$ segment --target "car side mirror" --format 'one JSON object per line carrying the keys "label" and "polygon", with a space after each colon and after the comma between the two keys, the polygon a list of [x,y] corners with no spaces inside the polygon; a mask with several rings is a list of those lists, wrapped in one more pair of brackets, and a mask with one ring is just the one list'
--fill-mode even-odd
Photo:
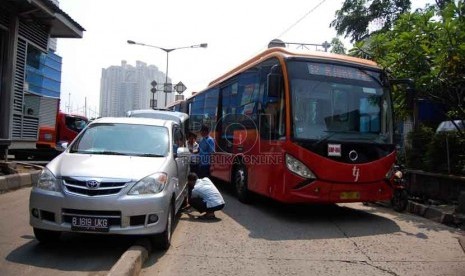
{"label": "car side mirror", "polygon": [[180,147],[177,149],[176,156],[179,157],[190,157],[191,155],[191,154],[188,148],[186,147]]}
{"label": "car side mirror", "polygon": [[67,142],[59,142],[58,144],[57,142],[56,150],[61,152],[66,150],[69,145],[69,143]]}

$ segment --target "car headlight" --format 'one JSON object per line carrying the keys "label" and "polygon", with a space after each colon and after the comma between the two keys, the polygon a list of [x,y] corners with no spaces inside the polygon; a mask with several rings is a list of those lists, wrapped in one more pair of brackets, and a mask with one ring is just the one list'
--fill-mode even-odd
{"label": "car headlight", "polygon": [[44,190],[53,191],[58,191],[58,182],[56,178],[52,172],[48,169],[44,168],[40,176],[36,185],[35,184],[36,187]]}
{"label": "car headlight", "polygon": [[167,174],[163,173],[156,173],[151,175],[150,175],[138,181],[131,189],[128,193],[128,195],[134,195],[155,194],[159,193],[163,190],[167,183]]}
{"label": "car headlight", "polygon": [[286,165],[289,170],[294,173],[302,177],[307,178],[316,178],[316,177],[311,170],[306,167],[302,162],[292,156],[288,154],[286,154]]}

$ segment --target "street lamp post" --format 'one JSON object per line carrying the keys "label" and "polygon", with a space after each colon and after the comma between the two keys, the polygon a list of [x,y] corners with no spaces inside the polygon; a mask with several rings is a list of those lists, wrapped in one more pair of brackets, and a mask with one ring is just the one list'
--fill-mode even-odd
{"label": "street lamp post", "polygon": [[166,67],[165,82],[164,86],[165,98],[165,108],[167,104],[167,94],[172,92],[172,85],[168,82],[168,78],[169,58],[169,53],[175,50],[189,48],[207,48],[208,44],[207,43],[203,43],[195,45],[186,46],[173,48],[165,48],[157,46],[141,43],[130,40],[127,40],[127,43],[130,44],[144,46],[155,48],[162,50],[162,51],[166,52]]}

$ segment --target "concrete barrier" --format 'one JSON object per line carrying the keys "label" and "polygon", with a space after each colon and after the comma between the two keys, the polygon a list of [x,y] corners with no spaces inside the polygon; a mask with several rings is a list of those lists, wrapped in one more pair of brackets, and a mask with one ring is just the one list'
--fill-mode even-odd
{"label": "concrete barrier", "polygon": [[148,250],[144,246],[140,245],[134,245],[129,248],[120,258],[117,263],[113,266],[107,276],[136,276],[140,273],[142,266],[148,258]]}
{"label": "concrete barrier", "polygon": [[0,176],[0,194],[11,190],[14,190],[25,187],[29,187],[38,181],[41,172],[42,171],[35,167],[35,168],[28,172],[24,172],[12,174],[4,175]]}

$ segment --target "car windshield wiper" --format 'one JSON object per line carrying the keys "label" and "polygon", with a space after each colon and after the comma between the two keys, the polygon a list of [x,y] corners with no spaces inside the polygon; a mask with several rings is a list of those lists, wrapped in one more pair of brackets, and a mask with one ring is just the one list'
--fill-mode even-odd
{"label": "car windshield wiper", "polygon": [[165,157],[165,155],[157,154],[153,154],[148,153],[144,154],[135,154],[135,156],[148,157]]}
{"label": "car windshield wiper", "polygon": [[88,152],[88,153],[92,154],[96,154],[111,155],[127,155],[129,154],[113,151],[108,151],[104,150],[106,151],[102,151]]}

